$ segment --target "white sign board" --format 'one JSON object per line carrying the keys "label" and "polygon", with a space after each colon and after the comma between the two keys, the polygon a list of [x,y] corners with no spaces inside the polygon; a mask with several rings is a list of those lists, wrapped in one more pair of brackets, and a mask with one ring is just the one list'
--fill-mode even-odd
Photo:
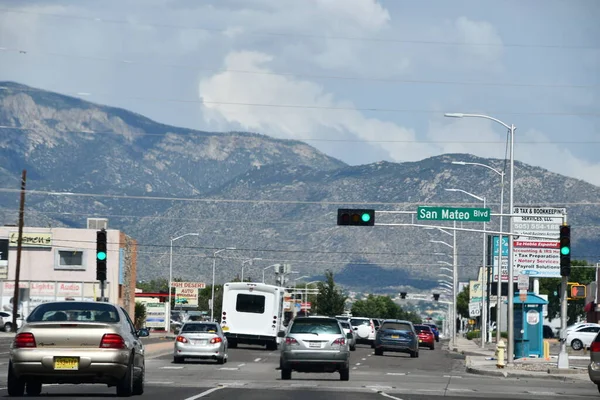
{"label": "white sign board", "polygon": [[517,281],[518,283],[518,290],[528,290],[529,288],[529,275],[521,274],[519,274],[518,277]]}
{"label": "white sign board", "polygon": [[198,288],[181,288],[177,287],[175,290],[175,307],[198,307]]}
{"label": "white sign board", "polygon": [[558,239],[560,226],[566,213],[566,208],[536,207],[515,207],[512,220],[511,230],[515,235],[513,245],[514,252],[513,257],[514,274],[519,274],[537,277],[560,277],[560,262],[559,243]]}
{"label": "white sign board", "polygon": [[204,289],[206,286],[204,282],[172,282],[171,286],[175,288],[189,288],[200,289]]}
{"label": "white sign board", "polygon": [[146,303],[146,327],[151,328],[167,329],[167,303]]}
{"label": "white sign board", "polygon": [[540,320],[539,313],[538,311],[534,310],[530,310],[527,312],[526,319],[528,324],[530,325],[534,325],[538,324]]}
{"label": "white sign board", "polygon": [[480,316],[481,314],[481,307],[480,309],[481,303],[476,303],[470,302],[469,305],[469,315],[471,318]]}

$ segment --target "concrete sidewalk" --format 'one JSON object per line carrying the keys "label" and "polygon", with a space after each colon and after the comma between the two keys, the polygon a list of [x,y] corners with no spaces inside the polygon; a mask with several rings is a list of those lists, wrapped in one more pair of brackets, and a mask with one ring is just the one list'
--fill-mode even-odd
{"label": "concrete sidewalk", "polygon": [[505,359],[503,368],[498,368],[495,352],[495,344],[489,344],[482,348],[479,341],[469,340],[463,337],[456,337],[456,346],[453,346],[451,341],[446,344],[449,351],[459,353],[465,355],[466,371],[473,374],[502,377],[548,379],[583,382],[590,382],[587,370],[587,365],[589,362],[589,355],[586,361],[583,357],[577,356],[569,357],[569,369],[558,369],[556,356],[552,357],[548,360],[541,358],[531,358],[515,359],[511,365],[507,364]]}

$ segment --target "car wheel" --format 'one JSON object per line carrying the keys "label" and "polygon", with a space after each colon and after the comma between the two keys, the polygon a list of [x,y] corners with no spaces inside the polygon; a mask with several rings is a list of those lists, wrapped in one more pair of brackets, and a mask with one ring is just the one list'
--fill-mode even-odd
{"label": "car wheel", "polygon": [[349,377],[350,371],[348,367],[347,367],[340,370],[340,380],[343,381],[349,381]]}
{"label": "car wheel", "polygon": [[218,357],[217,360],[217,364],[221,364],[221,365],[225,363],[225,359],[224,356],[222,357]]}
{"label": "car wheel", "polygon": [[435,345],[432,343],[430,346],[430,350],[434,350],[435,349]]}
{"label": "car wheel", "polygon": [[141,395],[144,393],[145,371],[145,365],[143,365],[140,373],[138,377],[134,378],[133,387],[133,392],[132,390],[133,395]]}
{"label": "car wheel", "polygon": [[37,396],[41,394],[42,390],[42,383],[39,381],[28,381],[26,385],[26,393],[31,396]]}
{"label": "car wheel", "polygon": [[284,380],[290,380],[291,378],[292,372],[290,368],[282,368],[281,371],[281,379]]}
{"label": "car wheel", "polygon": [[571,343],[571,348],[572,346],[573,350],[580,350],[583,348],[583,344],[581,340],[577,339],[574,339]]}
{"label": "car wheel", "polygon": [[356,346],[354,345],[352,346],[350,346],[350,351],[355,351],[356,350]]}
{"label": "car wheel", "polygon": [[12,365],[12,362],[9,362],[8,370],[7,385],[7,391],[9,396],[16,397],[20,397],[24,395],[25,389],[25,380],[22,378],[17,378],[14,373]]}
{"label": "car wheel", "polygon": [[184,362],[184,358],[183,357],[175,356],[173,360],[174,363],[176,364],[180,364]]}
{"label": "car wheel", "polygon": [[129,397],[132,395],[133,391],[134,374],[133,371],[133,356],[131,355],[132,360],[131,360],[127,370],[125,374],[121,380],[117,384],[116,391],[118,397]]}
{"label": "car wheel", "polygon": [[410,353],[410,357],[413,358],[417,358],[418,356],[418,352],[416,351],[411,351]]}
{"label": "car wheel", "polygon": [[12,324],[9,322],[8,322],[4,324],[3,329],[6,332],[11,332],[12,328]]}
{"label": "car wheel", "polygon": [[377,348],[375,350],[375,355],[378,356],[382,356],[383,354],[383,349]]}

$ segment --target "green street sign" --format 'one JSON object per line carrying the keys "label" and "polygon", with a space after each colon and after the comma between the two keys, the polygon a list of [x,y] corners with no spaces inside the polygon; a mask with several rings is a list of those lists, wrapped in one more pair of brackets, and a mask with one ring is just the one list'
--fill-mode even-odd
{"label": "green street sign", "polygon": [[433,207],[419,206],[417,212],[417,219],[420,220],[456,221],[467,222],[490,222],[491,210],[488,208],[466,208],[444,207]]}

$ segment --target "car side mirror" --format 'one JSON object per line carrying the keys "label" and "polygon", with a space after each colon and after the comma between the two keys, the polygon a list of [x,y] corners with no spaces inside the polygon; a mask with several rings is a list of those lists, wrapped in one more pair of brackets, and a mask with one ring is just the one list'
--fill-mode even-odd
{"label": "car side mirror", "polygon": [[136,332],[136,333],[138,337],[146,337],[150,336],[149,330],[147,329],[141,329]]}
{"label": "car side mirror", "polygon": [[347,333],[346,338],[349,339],[353,339],[353,334],[351,333]]}
{"label": "car side mirror", "polygon": [[282,338],[284,338],[286,333],[285,331],[279,331],[277,335],[277,337]]}

